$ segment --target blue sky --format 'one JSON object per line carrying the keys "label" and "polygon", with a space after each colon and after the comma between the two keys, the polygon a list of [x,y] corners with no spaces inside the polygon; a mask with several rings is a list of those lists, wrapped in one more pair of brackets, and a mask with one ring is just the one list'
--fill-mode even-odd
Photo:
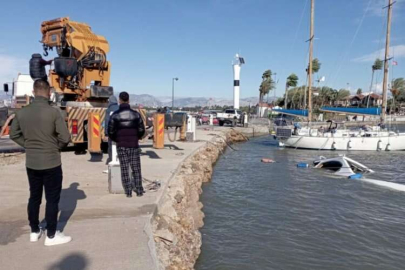
{"label": "blue sky", "polygon": [[[32,53],[42,52],[40,27],[41,21],[67,16],[76,21],[89,23],[95,33],[105,36],[110,44],[109,59],[112,65],[111,84],[117,93],[124,90],[134,94],[151,94],[157,96],[171,96],[171,78],[179,77],[176,87],[176,96],[199,96],[232,98],[232,69],[231,62],[235,53],[240,52],[246,60],[241,72],[241,97],[258,96],[258,89],[263,71],[269,69],[276,73],[278,82],[277,96],[283,95],[286,76],[293,72],[299,76],[301,84],[305,84],[305,71],[308,48],[309,24],[309,0],[186,0],[172,1],[164,0],[134,1],[70,1],[63,4],[47,1],[16,1],[3,1],[0,19],[0,82],[9,81],[19,72],[26,73],[28,69],[28,61]],[[381,10],[388,0],[316,0],[315,5],[315,35],[314,56],[320,59],[322,66],[318,76],[326,76],[324,84],[339,89],[349,86],[352,91],[360,87],[368,91],[371,78],[371,65],[385,41],[386,10]],[[393,55],[398,64],[394,69],[394,77],[405,77],[405,0],[397,0],[394,9],[392,36]],[[380,82],[383,75],[377,75]]]}

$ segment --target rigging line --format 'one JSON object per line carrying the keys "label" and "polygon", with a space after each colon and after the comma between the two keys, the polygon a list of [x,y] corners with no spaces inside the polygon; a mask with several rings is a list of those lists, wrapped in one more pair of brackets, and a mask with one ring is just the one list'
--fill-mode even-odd
{"label": "rigging line", "polygon": [[[292,56],[292,53],[296,43],[298,36],[299,31],[301,27],[305,12],[306,11],[309,0],[306,0],[305,4],[304,5],[303,9],[301,13],[301,15],[298,26],[295,33],[293,42],[291,48],[290,46],[290,50],[289,55],[291,60]],[[282,74],[285,74],[286,66],[285,64],[283,70]],[[286,74],[288,77],[289,75],[288,73],[288,75]]]}
{"label": "rigging line", "polygon": [[[384,15],[384,9],[382,9],[381,12],[382,26],[381,31],[378,37],[379,40],[377,50],[381,50],[384,49],[384,42],[385,32],[387,21],[385,16]],[[380,54],[378,57],[380,58]]]}
{"label": "rigging line", "polygon": [[[384,9],[381,9],[381,13],[382,25],[381,31],[378,37],[377,57],[377,58],[381,60],[381,55],[384,49],[384,42],[383,44],[385,34],[386,24],[387,23],[386,18],[384,15]],[[374,81],[369,91],[369,96],[373,91],[373,89],[375,89],[375,93],[378,94],[377,91],[378,91],[377,86],[378,82],[380,81],[381,73],[377,71],[375,75],[375,83]]]}
{"label": "rigging line", "polygon": [[297,38],[298,38],[298,33],[302,23],[305,11],[309,0],[306,0],[304,7],[302,11],[298,27],[297,26],[296,32],[295,34],[293,43],[290,50],[290,56],[295,46]]}
{"label": "rigging line", "polygon": [[335,82],[339,75],[339,74],[344,62],[346,62],[346,58],[347,58],[354,43],[360,30],[371,4],[372,0],[369,0],[366,10],[364,12],[360,22],[358,26],[352,39],[348,49],[347,49],[345,54],[341,61],[337,72],[333,80],[332,81],[331,87],[333,88],[333,86]]}

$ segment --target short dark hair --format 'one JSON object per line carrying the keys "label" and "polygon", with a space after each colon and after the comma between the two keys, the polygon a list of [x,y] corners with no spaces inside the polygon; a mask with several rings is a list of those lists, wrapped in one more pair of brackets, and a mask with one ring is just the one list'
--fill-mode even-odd
{"label": "short dark hair", "polygon": [[129,100],[129,94],[126,92],[121,92],[119,95],[119,99],[124,102],[128,102]]}
{"label": "short dark hair", "polygon": [[36,94],[41,93],[41,94],[49,92],[50,88],[49,82],[43,79],[37,79],[39,80],[35,80],[33,87],[34,87],[34,93]]}

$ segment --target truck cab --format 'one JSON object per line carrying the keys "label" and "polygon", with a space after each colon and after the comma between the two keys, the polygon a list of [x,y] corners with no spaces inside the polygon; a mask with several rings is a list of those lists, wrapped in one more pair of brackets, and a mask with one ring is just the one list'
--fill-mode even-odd
{"label": "truck cab", "polygon": [[226,109],[224,112],[220,113],[217,114],[217,117],[219,125],[222,126],[225,124],[229,124],[233,126],[234,126],[239,123],[240,123],[242,112],[242,111],[235,109]]}

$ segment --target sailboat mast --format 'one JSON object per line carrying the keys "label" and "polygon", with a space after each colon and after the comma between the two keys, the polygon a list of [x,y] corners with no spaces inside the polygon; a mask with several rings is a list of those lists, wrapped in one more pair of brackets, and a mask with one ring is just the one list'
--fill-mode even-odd
{"label": "sailboat mast", "polygon": [[385,50],[384,67],[383,89],[382,112],[381,117],[381,122],[385,121],[386,116],[387,104],[387,96],[388,84],[388,80],[389,62],[388,64],[389,58],[390,34],[391,30],[391,22],[392,10],[393,0],[389,0],[388,11],[387,25],[386,42]]}
{"label": "sailboat mast", "polygon": [[310,29],[310,37],[309,41],[310,43],[309,54],[309,58],[308,79],[308,120],[312,122],[312,73],[313,65],[312,67],[313,53],[313,48],[314,28],[314,4],[315,0],[311,0],[311,8]]}

